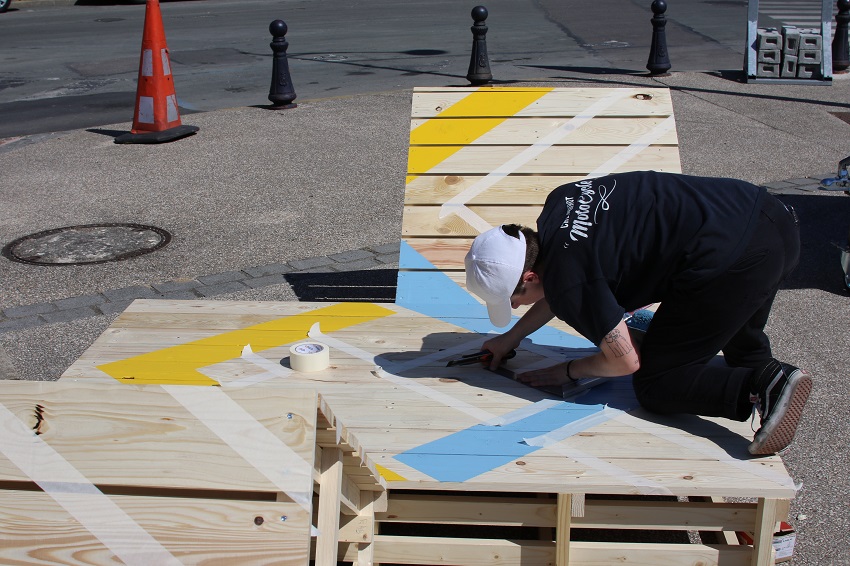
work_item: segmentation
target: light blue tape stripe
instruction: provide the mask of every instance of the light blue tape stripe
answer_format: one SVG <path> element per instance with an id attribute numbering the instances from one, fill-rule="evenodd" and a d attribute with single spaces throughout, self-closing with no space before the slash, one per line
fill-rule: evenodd
<path id="1" fill-rule="evenodd" d="M 538 450 L 540 447 L 530 446 L 524 442 L 525 438 L 538 437 L 600 412 L 604 409 L 604 405 L 579 405 L 563 402 L 553 407 L 512 423 L 503 426 L 477 425 L 415 448 L 396 456 L 397 460 L 422 472 L 439 481 L 446 482 L 463 482 Z M 596 423 L 592 419 L 588 419 L 587 427 L 577 428 L 576 433 Z"/>
<path id="2" fill-rule="evenodd" d="M 492 332 L 502 333 L 505 329 L 498 329 L 490 323 L 485 307 L 476 300 L 464 289 L 430 263 L 430 262 L 403 240 L 400 247 L 401 266 L 409 268 L 431 269 L 435 271 L 399 272 L 396 304 L 435 319 L 441 320 L 477 333 L 486 334 Z M 569 348 L 589 348 L 595 346 L 584 338 L 572 335 L 555 328 L 545 326 L 529 336 L 534 343 Z M 512 322 L 516 321 L 519 317 L 513 317 Z"/>

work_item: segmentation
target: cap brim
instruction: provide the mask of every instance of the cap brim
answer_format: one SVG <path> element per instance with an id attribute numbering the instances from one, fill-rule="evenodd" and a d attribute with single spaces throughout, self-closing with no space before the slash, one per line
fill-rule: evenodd
<path id="1" fill-rule="evenodd" d="M 488 303 L 487 308 L 490 321 L 495 326 L 500 328 L 508 326 L 512 320 L 512 316 L 510 300 L 505 300 L 507 301 L 496 303 Z"/>

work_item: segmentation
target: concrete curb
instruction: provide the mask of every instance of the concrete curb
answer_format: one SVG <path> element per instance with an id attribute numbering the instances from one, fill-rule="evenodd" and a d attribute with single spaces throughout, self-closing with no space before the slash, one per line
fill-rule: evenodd
<path id="1" fill-rule="evenodd" d="M 145 285 L 137 285 L 104 291 L 100 293 L 70 297 L 54 301 L 4 308 L 0 314 L 0 333 L 97 316 L 121 313 L 134 299 L 188 300 L 206 298 L 282 284 L 289 284 L 285 275 L 317 273 L 338 273 L 390 268 L 397 268 L 399 257 L 399 243 L 369 247 L 323 256 L 248 268 L 242 270 L 199 276 L 191 280 L 170 281 Z"/>

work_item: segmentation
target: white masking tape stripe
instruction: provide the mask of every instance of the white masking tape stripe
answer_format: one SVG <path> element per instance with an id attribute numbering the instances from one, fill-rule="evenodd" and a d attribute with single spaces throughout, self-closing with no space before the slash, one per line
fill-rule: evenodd
<path id="1" fill-rule="evenodd" d="M 376 357 L 372 354 L 352 345 L 324 334 L 320 331 L 320 323 L 313 324 L 308 332 L 308 337 L 320 341 L 329 346 L 335 349 L 346 353 L 352 357 L 363 360 L 371 364 L 377 364 Z"/>
<path id="2" fill-rule="evenodd" d="M 72 516 L 107 548 L 129 566 L 180 565 L 179 561 L 155 539 L 57 452 L 30 429 L 5 406 L 0 403 L 0 425 L 4 432 L 0 452 Z"/>
<path id="3" fill-rule="evenodd" d="M 395 373 L 399 373 L 453 357 L 473 351 L 481 350 L 483 344 L 488 338 L 483 336 L 459 344 L 448 348 L 427 354 L 406 362 L 396 363 L 378 363 L 383 367 L 388 369 Z M 376 357 L 376 363 L 380 359 Z"/>
<path id="4" fill-rule="evenodd" d="M 314 323 L 308 333 L 309 337 L 348 354 L 353 357 L 385 368 L 395 373 L 417 368 L 473 349 L 479 349 L 487 337 L 479 337 L 456 346 L 421 356 L 407 362 L 395 363 L 322 333 L 319 323 Z"/>
<path id="5" fill-rule="evenodd" d="M 617 421 L 700 454 L 719 462 L 724 463 L 778 484 L 784 487 L 799 490 L 799 486 L 795 485 L 791 478 L 783 474 L 776 472 L 757 463 L 737 459 L 731 456 L 725 451 L 717 447 L 707 446 L 682 433 L 638 418 L 627 414 L 622 414 L 615 417 Z"/>
<path id="6" fill-rule="evenodd" d="M 227 382 L 221 382 L 223 387 L 244 387 L 253 385 L 277 378 L 285 378 L 291 375 L 292 371 L 288 368 L 286 368 L 253 352 L 249 343 L 242 349 L 241 359 L 258 367 L 264 370 L 264 373 L 246 377 Z"/>
<path id="7" fill-rule="evenodd" d="M 465 204 L 503 178 L 511 174 L 523 165 L 534 159 L 553 145 L 565 138 L 587 122 L 596 117 L 600 112 L 632 93 L 634 89 L 627 88 L 618 90 L 600 99 L 592 104 L 580 114 L 574 117 L 558 128 L 534 143 L 517 155 L 498 167 L 483 178 L 444 203 L 441 208 L 440 219 L 451 213 L 457 213 L 456 208 Z"/>
<path id="8" fill-rule="evenodd" d="M 526 439 L 523 439 L 526 444 L 539 447 L 548 446 L 555 444 L 577 433 L 612 419 L 623 413 L 616 409 L 612 409 L 606 406 L 603 410 L 577 420 L 543 435 Z"/>
<path id="9" fill-rule="evenodd" d="M 495 426 L 502 426 L 510 424 L 539 413 L 560 404 L 564 403 L 563 401 L 551 399 L 545 399 L 524 407 L 483 423 L 484 425 Z"/>
<path id="10" fill-rule="evenodd" d="M 440 219 L 455 213 L 467 223 L 481 233 L 493 227 L 490 224 L 466 206 L 468 202 L 548 149 L 594 118 L 602 111 L 633 92 L 634 89 L 619 89 L 593 103 L 579 115 L 574 117 L 564 124 L 494 170 L 483 178 L 442 205 L 439 214 Z"/>
<path id="11" fill-rule="evenodd" d="M 621 467 L 586 453 L 579 449 L 561 444 L 554 444 L 547 447 L 547 449 L 568 457 L 590 468 L 617 479 L 640 490 L 640 495 L 673 495 L 671 490 L 659 483 L 631 472 Z"/>
<path id="12" fill-rule="evenodd" d="M 311 513 L 312 505 L 312 466 L 238 404 L 218 388 L 174 385 L 162 385 L 163 389 L 244 459 L 305 510 Z"/>
<path id="13" fill-rule="evenodd" d="M 378 366 L 372 373 L 376 376 L 398 385 L 464 413 L 480 421 L 489 421 L 497 418 L 497 416 L 485 410 L 476 407 L 456 398 L 438 391 L 414 380 L 389 373 Z"/>
<path id="14" fill-rule="evenodd" d="M 639 154 L 663 135 L 675 127 L 675 120 L 671 114 L 667 119 L 647 133 L 642 136 L 634 143 L 625 148 L 595 170 L 588 174 L 587 178 L 592 178 L 604 176 L 610 174 L 623 164 L 630 160 Z"/>

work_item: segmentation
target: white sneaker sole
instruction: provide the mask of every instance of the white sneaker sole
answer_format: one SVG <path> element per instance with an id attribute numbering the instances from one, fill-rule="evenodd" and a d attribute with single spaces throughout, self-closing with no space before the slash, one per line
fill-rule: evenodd
<path id="1" fill-rule="evenodd" d="M 774 454 L 786 448 L 793 439 L 804 408 L 812 388 L 812 378 L 808 371 L 797 369 L 788 377 L 788 381 L 769 420 L 758 430 L 753 441 L 748 448 L 749 452 L 754 455 Z"/>

